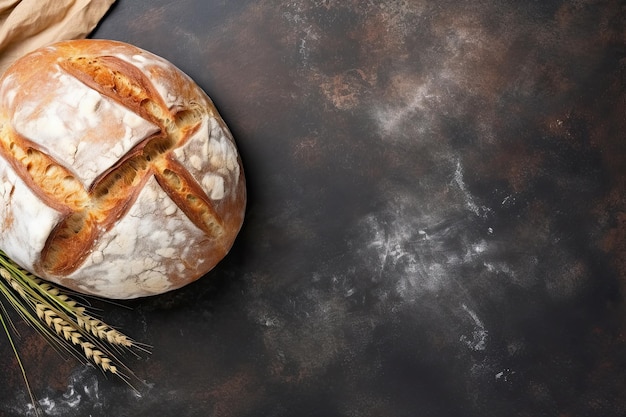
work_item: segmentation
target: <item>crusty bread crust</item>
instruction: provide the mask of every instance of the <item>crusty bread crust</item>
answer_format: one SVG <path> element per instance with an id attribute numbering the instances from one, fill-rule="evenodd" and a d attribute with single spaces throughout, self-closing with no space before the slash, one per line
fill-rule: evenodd
<path id="1" fill-rule="evenodd" d="M 42 277 L 81 292 L 112 298 L 132 298 L 156 294 L 178 288 L 206 274 L 228 253 L 243 222 L 246 200 L 245 180 L 240 158 L 230 132 L 208 96 L 187 76 L 166 60 L 128 44 L 105 40 L 77 40 L 58 43 L 31 53 L 14 63 L 0 79 L 0 218 L 4 227 L 0 239 L 0 247 L 25 268 Z"/>

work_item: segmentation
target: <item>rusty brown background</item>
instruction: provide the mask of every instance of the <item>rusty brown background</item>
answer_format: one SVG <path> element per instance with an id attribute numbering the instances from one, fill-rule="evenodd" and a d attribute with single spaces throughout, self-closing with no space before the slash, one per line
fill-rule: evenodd
<path id="1" fill-rule="evenodd" d="M 153 354 L 127 360 L 142 382 L 139 395 L 93 368 L 62 358 L 22 324 L 19 345 L 44 416 L 257 416 L 558 417 L 626 415 L 626 39 L 624 2 L 616 0 L 529 1 L 373 0 L 218 1 L 208 0 L 151 1 L 119 0 L 92 36 L 129 42 L 163 56 L 193 77 L 211 96 L 236 137 L 250 185 L 247 221 L 230 255 L 205 278 L 179 291 L 118 306 L 95 302 L 105 319 L 153 347 Z M 0 416 L 32 415 L 18 369 L 6 343 L 1 342 Z"/>

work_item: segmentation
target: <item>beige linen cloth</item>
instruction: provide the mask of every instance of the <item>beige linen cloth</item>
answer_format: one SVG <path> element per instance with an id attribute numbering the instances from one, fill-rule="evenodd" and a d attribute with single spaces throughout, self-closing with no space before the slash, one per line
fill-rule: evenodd
<path id="1" fill-rule="evenodd" d="M 91 32 L 115 0 L 0 0 L 0 75 L 14 61 L 26 53 L 55 41 L 84 38 Z"/>

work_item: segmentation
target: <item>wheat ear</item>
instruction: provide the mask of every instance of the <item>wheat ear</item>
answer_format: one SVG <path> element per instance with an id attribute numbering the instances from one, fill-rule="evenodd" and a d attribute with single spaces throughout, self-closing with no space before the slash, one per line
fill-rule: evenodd
<path id="1" fill-rule="evenodd" d="M 61 336 L 67 341 L 79 347 L 83 352 L 86 358 L 90 360 L 104 370 L 117 375 L 117 367 L 113 365 L 112 361 L 105 353 L 100 350 L 91 342 L 83 340 L 83 334 L 77 328 L 75 323 L 69 322 L 58 315 L 58 313 L 41 304 L 36 305 L 37 316 L 43 321 L 60 336 Z"/>
<path id="2" fill-rule="evenodd" d="M 137 343 L 127 336 L 87 312 L 85 306 L 77 302 L 61 289 L 48 282 L 43 281 L 19 267 L 0 250 L 0 293 L 26 322 L 30 324 L 49 341 L 56 346 L 66 349 L 76 356 L 68 347 L 73 346 L 81 352 L 84 359 L 94 364 L 103 371 L 116 375 L 134 389 L 130 383 L 127 374 L 132 375 L 132 371 L 118 360 L 109 348 L 139 349 L 147 352 L 147 347 Z M 120 364 L 125 371 L 120 372 Z"/>
<path id="3" fill-rule="evenodd" d="M 138 344 L 118 330 L 113 328 L 99 319 L 94 317 L 86 312 L 86 308 L 70 298 L 67 294 L 62 293 L 60 289 L 47 282 L 44 282 L 35 277 L 40 288 L 46 292 L 50 298 L 54 300 L 57 305 L 65 310 L 75 318 L 75 322 L 83 329 L 99 339 L 103 340 L 112 345 L 119 345 L 127 348 L 138 347 Z"/>

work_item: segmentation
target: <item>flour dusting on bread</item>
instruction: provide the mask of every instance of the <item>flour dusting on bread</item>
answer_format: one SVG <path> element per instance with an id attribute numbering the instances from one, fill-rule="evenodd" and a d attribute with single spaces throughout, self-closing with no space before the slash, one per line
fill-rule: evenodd
<path id="1" fill-rule="evenodd" d="M 161 293 L 180 287 L 207 273 L 227 254 L 243 222 L 246 200 L 245 180 L 237 148 L 230 132 L 208 96 L 187 76 L 166 60 L 136 47 L 119 42 L 102 40 L 78 40 L 58 43 L 29 54 L 10 67 L 0 80 L 0 181 L 4 184 L 0 209 L 0 218 L 5 226 L 0 238 L 0 247 L 25 268 L 45 278 L 83 292 L 114 298 L 132 298 Z M 29 226 L 36 218 L 39 228 L 28 233 Z"/>

